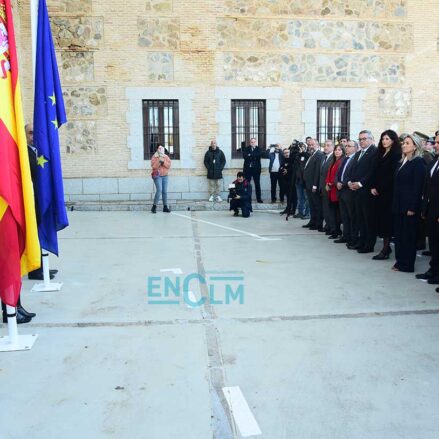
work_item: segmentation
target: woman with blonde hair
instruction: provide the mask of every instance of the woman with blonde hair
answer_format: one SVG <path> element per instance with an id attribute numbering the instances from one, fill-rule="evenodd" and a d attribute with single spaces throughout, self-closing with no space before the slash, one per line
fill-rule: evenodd
<path id="1" fill-rule="evenodd" d="M 402 146 L 402 159 L 395 173 L 393 201 L 392 207 L 395 223 L 394 236 L 395 234 L 395 255 L 396 261 L 392 269 L 396 271 L 413 272 L 416 258 L 416 243 L 418 224 L 420 219 L 422 192 L 426 172 L 426 168 L 423 156 L 422 140 L 417 135 L 414 134 L 405 136 Z"/>
<path id="2" fill-rule="evenodd" d="M 170 211 L 167 205 L 167 197 L 168 175 L 169 170 L 171 166 L 171 161 L 168 155 L 166 155 L 164 146 L 159 143 L 155 152 L 151 159 L 151 170 L 152 168 L 151 176 L 153 179 L 155 185 L 156 191 L 152 208 L 151 207 L 151 212 L 155 214 L 157 206 L 161 196 L 163 201 L 163 212 L 169 213 Z"/>

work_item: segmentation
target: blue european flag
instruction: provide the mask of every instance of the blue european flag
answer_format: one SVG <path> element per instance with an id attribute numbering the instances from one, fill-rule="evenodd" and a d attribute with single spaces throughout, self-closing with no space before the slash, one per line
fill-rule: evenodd
<path id="1" fill-rule="evenodd" d="M 68 226 L 68 220 L 65 206 L 58 130 L 60 126 L 67 121 L 64 105 L 51 29 L 45 0 L 39 0 L 36 57 L 34 112 L 34 145 L 37 150 L 38 158 L 38 170 L 37 199 L 40 215 L 40 222 L 38 229 L 41 247 L 58 256 L 58 247 L 57 232 Z"/>

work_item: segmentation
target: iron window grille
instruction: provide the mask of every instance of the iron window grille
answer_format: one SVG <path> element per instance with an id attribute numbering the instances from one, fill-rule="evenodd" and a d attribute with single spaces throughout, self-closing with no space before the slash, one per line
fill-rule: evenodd
<path id="1" fill-rule="evenodd" d="M 350 132 L 350 101 L 317 101 L 317 139 L 321 145 L 325 140 L 330 139 L 335 142 L 344 136 L 349 138 Z"/>
<path id="2" fill-rule="evenodd" d="M 158 144 L 162 143 L 171 159 L 180 159 L 179 128 L 179 109 L 178 100 L 143 100 L 143 126 L 144 148 L 144 159 L 149 160 L 155 152 Z"/>
<path id="3" fill-rule="evenodd" d="M 247 147 L 252 137 L 256 138 L 259 147 L 264 151 L 266 147 L 266 100 L 231 100 L 232 144 L 232 158 L 242 158 L 241 146 L 244 141 Z"/>

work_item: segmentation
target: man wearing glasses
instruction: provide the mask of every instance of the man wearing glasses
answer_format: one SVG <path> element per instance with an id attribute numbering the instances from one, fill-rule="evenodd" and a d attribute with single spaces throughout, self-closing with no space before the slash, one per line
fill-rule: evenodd
<path id="1" fill-rule="evenodd" d="M 373 225 L 371 215 L 371 199 L 370 186 L 371 180 L 374 170 L 377 153 L 377 149 L 374 143 L 374 139 L 372 134 L 369 130 L 364 130 L 359 133 L 359 138 L 360 150 L 355 154 L 353 166 L 351 175 L 351 179 L 348 184 L 349 189 L 353 191 L 354 204 L 353 241 L 348 247 L 350 249 L 355 249 L 360 253 L 369 253 L 374 251 L 374 247 L 376 240 L 376 236 Z"/>

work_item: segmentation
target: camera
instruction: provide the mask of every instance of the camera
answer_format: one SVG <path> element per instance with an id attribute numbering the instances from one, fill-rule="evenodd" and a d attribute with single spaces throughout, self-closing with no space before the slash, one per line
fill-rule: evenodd
<path id="1" fill-rule="evenodd" d="M 291 152 L 291 153 L 295 154 L 294 153 L 298 154 L 305 151 L 306 147 L 304 143 L 294 139 L 292 143 L 289 148 Z"/>
<path id="2" fill-rule="evenodd" d="M 229 192 L 228 196 L 228 200 L 233 199 L 237 196 L 237 194 L 235 184 L 231 183 L 233 184 L 229 184 L 228 188 Z"/>

